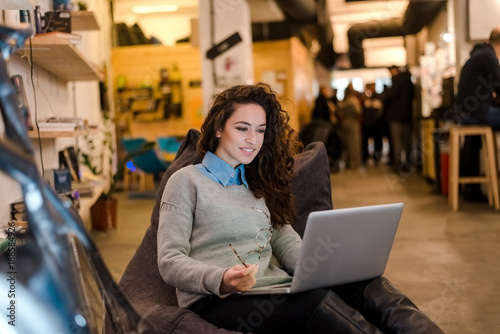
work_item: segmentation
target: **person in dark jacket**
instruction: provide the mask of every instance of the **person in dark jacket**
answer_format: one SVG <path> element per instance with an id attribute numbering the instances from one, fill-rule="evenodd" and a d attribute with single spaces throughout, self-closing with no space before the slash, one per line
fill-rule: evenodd
<path id="1" fill-rule="evenodd" d="M 391 87 L 384 92 L 384 103 L 386 107 L 385 115 L 386 119 L 389 124 L 392 148 L 393 160 L 394 167 L 399 170 L 403 164 L 408 163 L 412 144 L 412 131 L 413 109 L 414 87 L 411 77 L 410 71 L 400 71 L 399 67 L 392 65 L 389 69 L 392 76 L 392 82 Z"/>
<path id="2" fill-rule="evenodd" d="M 336 124 L 336 118 L 335 114 L 337 103 L 335 93 L 333 89 L 327 86 L 321 86 L 317 97 L 315 101 L 314 107 L 310 118 L 317 119 L 322 119 L 328 122 Z"/>
<path id="3" fill-rule="evenodd" d="M 492 29 L 489 39 L 486 43 L 477 44 L 473 48 L 468 59 L 461 70 L 455 102 L 453 109 L 458 120 L 462 124 L 471 124 L 490 125 L 494 131 L 500 131 L 500 106 L 494 102 L 500 95 L 500 26 Z M 480 136 L 468 136 L 464 142 L 461 157 L 461 173 L 465 176 L 479 176 L 479 154 L 481 146 Z M 480 184 L 468 184 L 463 189 L 462 198 L 467 201 L 485 201 L 486 199 L 480 188 Z"/>
<path id="4" fill-rule="evenodd" d="M 490 35 L 488 42 L 475 45 L 470 53 L 470 57 L 464 65 L 461 71 L 458 86 L 457 96 L 455 100 L 454 109 L 457 112 L 462 124 L 476 124 L 491 125 L 495 131 L 500 131 L 500 107 L 495 105 L 494 101 L 496 96 L 500 95 L 500 67 L 499 63 L 500 53 L 500 26 L 493 29 Z"/>

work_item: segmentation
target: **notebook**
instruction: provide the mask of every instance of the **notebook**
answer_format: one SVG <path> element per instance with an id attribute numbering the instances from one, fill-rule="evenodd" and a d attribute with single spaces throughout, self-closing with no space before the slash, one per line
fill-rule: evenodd
<path id="1" fill-rule="evenodd" d="M 388 204 L 311 212 L 309 215 L 303 237 L 303 242 L 292 282 L 247 290 L 241 294 L 258 294 L 295 293 L 313 289 L 332 286 L 379 277 L 384 273 L 403 209 L 403 203 Z"/>

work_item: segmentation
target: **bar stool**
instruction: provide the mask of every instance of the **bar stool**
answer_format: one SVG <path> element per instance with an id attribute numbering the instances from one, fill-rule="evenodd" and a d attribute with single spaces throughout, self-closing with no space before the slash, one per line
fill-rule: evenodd
<path id="1" fill-rule="evenodd" d="M 450 146 L 449 169 L 449 203 L 454 211 L 458 211 L 459 199 L 459 184 L 485 183 L 488 184 L 488 201 L 490 206 L 494 206 L 495 210 L 500 210 L 498 175 L 495 147 L 492 128 L 488 126 L 469 125 L 463 126 L 455 126 L 450 129 Z M 483 156 L 484 160 L 485 176 L 470 176 L 460 177 L 459 169 L 460 161 L 460 141 L 462 137 L 477 135 L 481 136 Z"/>

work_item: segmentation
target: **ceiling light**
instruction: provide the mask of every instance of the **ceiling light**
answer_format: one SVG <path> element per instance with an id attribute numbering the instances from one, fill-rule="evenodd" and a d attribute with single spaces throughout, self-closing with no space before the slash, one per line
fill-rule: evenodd
<path id="1" fill-rule="evenodd" d="M 158 5 L 156 6 L 137 6 L 133 7 L 133 12 L 137 14 L 160 13 L 161 12 L 174 12 L 178 10 L 178 6 L 176 5 Z"/>
<path id="2" fill-rule="evenodd" d="M 441 33 L 441 37 L 444 42 L 449 43 L 453 40 L 453 35 L 451 33 L 447 32 L 446 32 L 442 34 Z"/>

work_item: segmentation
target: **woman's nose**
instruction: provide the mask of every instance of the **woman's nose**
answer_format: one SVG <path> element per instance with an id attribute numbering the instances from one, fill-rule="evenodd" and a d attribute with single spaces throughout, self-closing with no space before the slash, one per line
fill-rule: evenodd
<path id="1" fill-rule="evenodd" d="M 247 135 L 246 140 L 247 143 L 254 144 L 256 140 L 256 136 L 254 132 L 252 131 L 248 131 Z"/>

